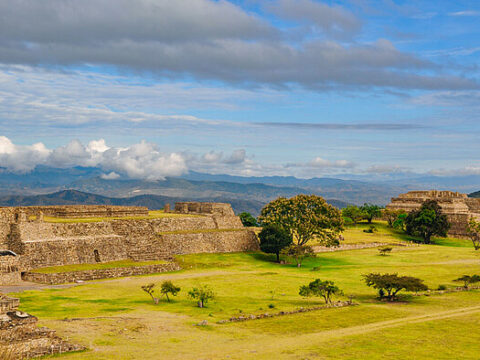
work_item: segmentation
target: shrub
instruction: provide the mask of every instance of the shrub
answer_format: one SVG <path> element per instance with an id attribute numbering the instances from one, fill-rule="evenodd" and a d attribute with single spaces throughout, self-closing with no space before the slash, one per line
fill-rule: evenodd
<path id="1" fill-rule="evenodd" d="M 364 229 L 363 232 L 368 233 L 373 233 L 377 231 L 376 227 L 372 225 L 367 229 Z"/>
<path id="2" fill-rule="evenodd" d="M 385 256 L 393 250 L 393 248 L 391 247 L 382 247 L 378 249 L 379 252 L 381 256 Z"/>
<path id="3" fill-rule="evenodd" d="M 438 286 L 437 290 L 442 291 L 447 290 L 447 286 L 442 284 Z"/>
<path id="4" fill-rule="evenodd" d="M 363 275 L 365 283 L 369 286 L 379 290 L 379 294 L 381 298 L 386 297 L 390 301 L 394 301 L 398 292 L 402 290 L 415 292 L 428 290 L 428 287 L 423 282 L 423 280 L 409 276 L 399 276 L 396 274 L 387 274 L 372 273 Z"/>
<path id="5" fill-rule="evenodd" d="M 204 285 L 200 286 L 200 287 L 191 289 L 188 294 L 191 299 L 197 300 L 198 307 L 202 308 L 205 307 L 208 302 L 209 301 L 214 299 L 215 295 L 213 291 L 208 286 Z"/>

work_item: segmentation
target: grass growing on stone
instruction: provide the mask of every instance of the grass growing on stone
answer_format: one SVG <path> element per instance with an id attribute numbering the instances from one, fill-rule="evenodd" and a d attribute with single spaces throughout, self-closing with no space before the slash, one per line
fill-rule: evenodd
<path id="1" fill-rule="evenodd" d="M 137 216 L 115 217 L 99 217 L 77 218 L 72 219 L 58 218 L 49 216 L 45 216 L 44 219 L 45 222 L 56 223 L 86 223 L 107 221 L 118 220 L 131 220 L 154 219 L 160 218 L 183 217 L 197 217 L 203 215 L 190 214 L 166 213 L 162 210 L 156 210 L 150 211 L 148 216 Z"/>
<path id="2" fill-rule="evenodd" d="M 152 261 L 146 261 L 138 262 L 131 260 L 121 260 L 119 261 L 115 261 L 102 263 L 88 264 L 76 264 L 60 266 L 55 266 L 36 269 L 31 271 L 32 272 L 48 274 L 57 273 L 63 273 L 76 271 L 95 270 L 101 269 L 120 268 L 132 267 L 145 266 L 149 265 L 164 264 L 168 262 L 162 260 Z"/>
<path id="3" fill-rule="evenodd" d="M 411 247 L 395 246 L 390 257 L 379 256 L 376 248 L 323 253 L 306 261 L 301 269 L 292 264 L 280 265 L 273 262 L 274 256 L 258 253 L 210 254 L 186 255 L 177 258 L 185 269 L 179 272 L 92 282 L 69 288 L 28 291 L 14 295 L 21 297 L 21 309 L 39 317 L 40 324 L 57 330 L 60 335 L 83 344 L 92 350 L 82 353 L 61 355 L 62 359 L 337 359 L 424 359 L 477 359 L 480 352 L 480 290 L 427 296 L 404 295 L 399 303 L 387 303 L 376 300 L 376 291 L 362 283 L 362 274 L 369 272 L 395 272 L 422 278 L 430 288 L 436 289 L 441 283 L 450 287 L 459 286 L 453 280 L 464 274 L 480 273 L 480 254 L 466 246 L 423 245 Z M 347 295 L 352 295 L 359 306 L 318 311 L 239 323 L 217 324 L 216 321 L 243 314 L 271 313 L 322 304 L 318 298 L 305 299 L 298 295 L 298 287 L 317 278 L 334 281 Z M 159 286 L 163 280 L 170 280 L 182 290 L 170 303 L 164 299 L 157 305 L 140 289 L 141 285 L 153 282 Z M 204 283 L 215 291 L 216 299 L 201 310 L 187 295 L 189 289 Z M 390 237 L 403 240 L 392 231 Z M 196 326 L 203 320 L 209 323 L 205 326 Z"/>
<path id="4" fill-rule="evenodd" d="M 181 234 L 188 234 L 209 233 L 229 232 L 238 231 L 243 231 L 246 229 L 244 228 L 234 228 L 232 229 L 208 229 L 188 230 L 180 230 L 163 232 L 157 233 L 160 235 Z"/>

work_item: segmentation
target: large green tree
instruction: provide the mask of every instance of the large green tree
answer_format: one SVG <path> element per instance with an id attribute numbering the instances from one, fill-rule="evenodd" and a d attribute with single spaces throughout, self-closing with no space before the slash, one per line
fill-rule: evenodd
<path id="1" fill-rule="evenodd" d="M 268 253 L 272 253 L 276 254 L 277 262 L 279 262 L 280 258 L 279 256 L 281 251 L 292 244 L 292 239 L 291 234 L 284 229 L 277 225 L 271 224 L 263 227 L 263 228 L 259 234 L 260 244 L 260 248 L 263 252 Z"/>
<path id="2" fill-rule="evenodd" d="M 381 216 L 382 214 L 382 209 L 380 206 L 372 204 L 366 203 L 359 209 L 364 213 L 364 215 L 365 219 L 369 222 L 367 223 L 372 223 L 372 220 Z"/>
<path id="3" fill-rule="evenodd" d="M 410 212 L 405 219 L 405 226 L 407 234 L 421 237 L 424 243 L 429 244 L 432 236 L 446 237 L 450 226 L 447 217 L 442 212 L 441 208 L 435 200 L 427 200 L 422 205 L 420 209 Z"/>
<path id="4" fill-rule="evenodd" d="M 315 237 L 322 245 L 329 246 L 338 244 L 338 238 L 339 234 L 344 228 L 343 219 L 340 210 L 327 203 L 323 198 L 315 195 L 305 195 L 301 194 L 289 199 L 281 197 L 267 204 L 262 210 L 259 219 L 264 225 L 273 224 L 277 225 L 290 233 L 295 244 L 299 246 L 304 246 Z"/>

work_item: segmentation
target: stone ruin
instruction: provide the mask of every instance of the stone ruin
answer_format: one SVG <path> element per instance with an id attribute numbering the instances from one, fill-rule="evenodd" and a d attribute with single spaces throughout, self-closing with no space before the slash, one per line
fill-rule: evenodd
<path id="1" fill-rule="evenodd" d="M 0 208 L 0 285 L 12 284 L 20 281 L 20 275 L 26 277 L 31 270 L 43 267 L 116 261 L 121 260 L 146 261 L 151 260 L 171 260 L 174 255 L 181 254 L 215 252 L 233 252 L 259 249 L 254 231 L 244 228 L 229 204 L 190 202 L 176 204 L 172 212 L 178 215 L 156 218 L 148 217 L 148 209 L 143 207 L 92 206 L 12 207 Z M 89 217 L 108 218 L 92 222 L 80 222 L 70 221 L 54 222 L 44 221 L 42 214 L 71 219 Z"/>
<path id="2" fill-rule="evenodd" d="M 20 359 L 29 358 L 74 351 L 79 351 L 85 349 L 82 346 L 70 343 L 60 338 L 53 330 L 43 327 L 38 327 L 36 317 L 18 310 L 20 302 L 19 299 L 8 297 L 0 294 L 0 359 Z"/>
<path id="3" fill-rule="evenodd" d="M 387 205 L 386 209 L 403 210 L 407 212 L 419 209 L 424 201 L 429 200 L 434 200 L 438 202 L 443 212 L 447 217 L 451 225 L 448 235 L 454 237 L 459 237 L 464 238 L 469 236 L 466 229 L 470 218 L 480 219 L 480 199 L 470 198 L 465 194 L 457 192 L 432 190 L 428 191 L 411 191 L 391 199 L 391 203 Z"/>
<path id="4" fill-rule="evenodd" d="M 255 233 L 244 227 L 229 204 L 188 202 L 176 204 L 173 212 L 168 205 L 165 210 L 178 216 L 153 218 L 148 216 L 148 209 L 141 207 L 82 206 L 5 207 L 0 209 L 0 286 L 20 284 L 22 280 L 36 281 L 51 284 L 120 276 L 127 276 L 176 270 L 180 267 L 175 262 L 159 263 L 137 267 L 89 270 L 66 273 L 43 274 L 30 271 L 38 268 L 61 265 L 106 262 L 121 260 L 145 261 L 150 260 L 170 260 L 177 254 L 227 252 L 258 250 L 258 244 Z M 18 310 L 19 300 L 0 295 L 0 358 L 26 358 L 79 350 L 84 348 L 67 342 L 56 335 L 53 330 L 37 327 L 37 318 Z M 92 222 L 51 222 L 45 221 L 43 215 L 67 219 L 95 217 L 100 218 L 111 218 Z"/>

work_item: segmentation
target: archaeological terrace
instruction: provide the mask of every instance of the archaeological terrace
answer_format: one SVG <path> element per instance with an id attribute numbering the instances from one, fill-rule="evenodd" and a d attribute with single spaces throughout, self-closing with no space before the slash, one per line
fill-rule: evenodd
<path id="1" fill-rule="evenodd" d="M 448 235 L 455 237 L 468 237 L 466 229 L 468 222 L 471 217 L 480 219 L 480 199 L 470 198 L 465 194 L 456 192 L 431 190 L 429 191 L 411 191 L 391 199 L 391 203 L 387 205 L 387 209 L 403 210 L 407 212 L 420 208 L 423 202 L 427 200 L 434 200 L 438 202 L 444 214 L 446 214 L 451 225 Z"/>
<path id="2" fill-rule="evenodd" d="M 174 255 L 194 253 L 246 251 L 258 249 L 258 244 L 254 232 L 244 227 L 229 204 L 185 202 L 176 204 L 173 212 L 167 205 L 165 213 L 158 217 L 150 216 L 146 207 L 100 206 L 53 206 L 31 207 L 10 207 L 0 208 L 0 250 L 4 255 L 0 257 L 0 285 L 19 282 L 21 274 L 25 280 L 45 282 L 71 282 L 77 279 L 70 274 L 62 280 L 52 275 L 49 280 L 30 272 L 38 268 L 77 264 L 93 264 L 125 260 L 138 261 L 171 260 Z M 83 280 L 97 278 L 133 275 L 179 269 L 170 262 L 164 266 L 157 265 L 150 268 L 111 271 L 93 274 L 82 274 Z"/>

